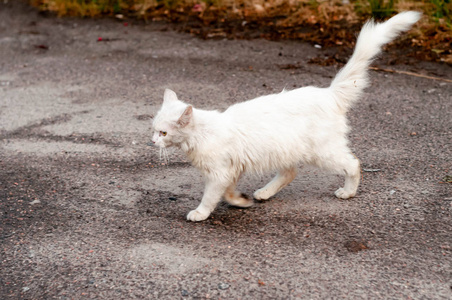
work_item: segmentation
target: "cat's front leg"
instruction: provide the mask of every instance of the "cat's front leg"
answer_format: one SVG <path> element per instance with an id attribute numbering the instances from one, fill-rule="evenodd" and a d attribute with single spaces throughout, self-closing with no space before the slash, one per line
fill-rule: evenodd
<path id="1" fill-rule="evenodd" d="M 187 216 L 187 220 L 192 221 L 202 221 L 208 218 L 210 214 L 216 207 L 220 201 L 222 196 L 224 193 L 228 184 L 224 184 L 218 181 L 212 179 L 208 179 L 206 183 L 204 194 L 202 200 L 200 204 L 196 209 L 189 212 Z"/>

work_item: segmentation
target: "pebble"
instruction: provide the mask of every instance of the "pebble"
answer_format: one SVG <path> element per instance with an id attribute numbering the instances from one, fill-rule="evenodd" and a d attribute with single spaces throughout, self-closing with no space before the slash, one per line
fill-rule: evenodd
<path id="1" fill-rule="evenodd" d="M 225 283 L 220 283 L 219 285 L 218 283 L 218 288 L 222 290 L 225 290 L 229 288 L 230 286 L 229 284 Z"/>
<path id="2" fill-rule="evenodd" d="M 22 292 L 26 292 L 30 290 L 30 288 L 28 287 L 23 287 L 22 290 Z"/>
<path id="3" fill-rule="evenodd" d="M 169 197 L 168 199 L 172 201 L 176 201 L 178 199 L 175 197 Z"/>
<path id="4" fill-rule="evenodd" d="M 183 297 L 189 296 L 189 292 L 187 290 L 183 289 L 181 291 L 182 298 Z"/>
<path id="5" fill-rule="evenodd" d="M 363 168 L 362 170 L 365 172 L 378 172 L 382 169 L 367 169 Z"/>
<path id="6" fill-rule="evenodd" d="M 391 195 L 392 195 L 397 191 L 393 190 L 392 190 L 388 193 Z"/>
<path id="7" fill-rule="evenodd" d="M 31 202 L 30 201 L 30 205 L 40 204 L 41 202 L 42 201 L 35 199 L 37 200 L 35 200 Z"/>

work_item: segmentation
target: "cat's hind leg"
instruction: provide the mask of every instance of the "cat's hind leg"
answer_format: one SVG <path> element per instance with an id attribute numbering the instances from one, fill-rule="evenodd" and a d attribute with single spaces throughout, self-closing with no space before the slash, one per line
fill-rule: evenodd
<path id="1" fill-rule="evenodd" d="M 226 202 L 233 206 L 240 207 L 244 208 L 252 206 L 254 203 L 253 199 L 247 199 L 249 198 L 245 195 L 235 190 L 236 188 L 236 183 L 233 183 L 227 188 L 225 193 L 224 196 Z"/>
<path id="2" fill-rule="evenodd" d="M 350 152 L 338 162 L 337 167 L 339 172 L 345 174 L 345 183 L 343 188 L 339 188 L 335 193 L 335 196 L 342 199 L 347 199 L 355 196 L 360 182 L 361 171 L 360 167 L 360 163 L 358 159 Z"/>
<path id="3" fill-rule="evenodd" d="M 280 170 L 276 176 L 267 185 L 262 188 L 255 191 L 253 195 L 256 200 L 266 200 L 268 199 L 290 183 L 297 175 L 296 168 L 292 167 L 287 169 Z"/>

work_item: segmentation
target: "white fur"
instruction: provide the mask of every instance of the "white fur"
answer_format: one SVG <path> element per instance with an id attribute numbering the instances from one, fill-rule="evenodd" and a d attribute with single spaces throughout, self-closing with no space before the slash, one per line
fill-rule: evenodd
<path id="1" fill-rule="evenodd" d="M 365 24 L 358 38 L 355 51 L 349 62 L 337 75 L 329 88 L 306 87 L 265 96 L 233 105 L 223 112 L 196 109 L 178 99 L 173 91 L 165 90 L 163 106 L 154 120 L 154 131 L 153 142 L 160 147 L 176 146 L 182 149 L 191 161 L 204 175 L 206 179 L 205 191 L 200 205 L 188 214 L 187 219 L 193 221 L 205 220 L 215 208 L 223 196 L 232 205 L 243 207 L 251 206 L 253 201 L 247 199 L 235 190 L 236 183 L 243 172 L 260 173 L 272 170 L 278 170 L 276 177 L 264 187 L 254 193 L 254 198 L 260 200 L 268 199 L 292 181 L 296 175 L 296 169 L 299 164 L 313 165 L 345 176 L 345 185 L 334 193 L 337 197 L 345 199 L 355 196 L 359 184 L 360 174 L 359 161 L 348 148 L 347 134 L 349 130 L 345 114 L 352 104 L 358 100 L 364 88 L 368 85 L 367 70 L 371 61 L 381 50 L 381 46 L 395 38 L 401 31 L 406 30 L 419 19 L 420 14 L 416 12 L 404 12 L 381 24 L 376 24 L 371 21 Z"/>

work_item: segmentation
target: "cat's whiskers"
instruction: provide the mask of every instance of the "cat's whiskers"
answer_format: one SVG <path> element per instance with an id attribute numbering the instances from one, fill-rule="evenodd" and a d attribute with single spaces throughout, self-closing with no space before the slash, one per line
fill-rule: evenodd
<path id="1" fill-rule="evenodd" d="M 163 163 L 166 165 L 168 165 L 169 161 L 169 156 L 167 148 L 160 148 L 159 153 L 159 158 L 161 162 L 163 159 Z"/>
<path id="2" fill-rule="evenodd" d="M 164 152 L 164 161 L 167 166 L 169 163 L 169 156 L 167 148 L 162 148 L 164 149 L 163 154 Z"/>

